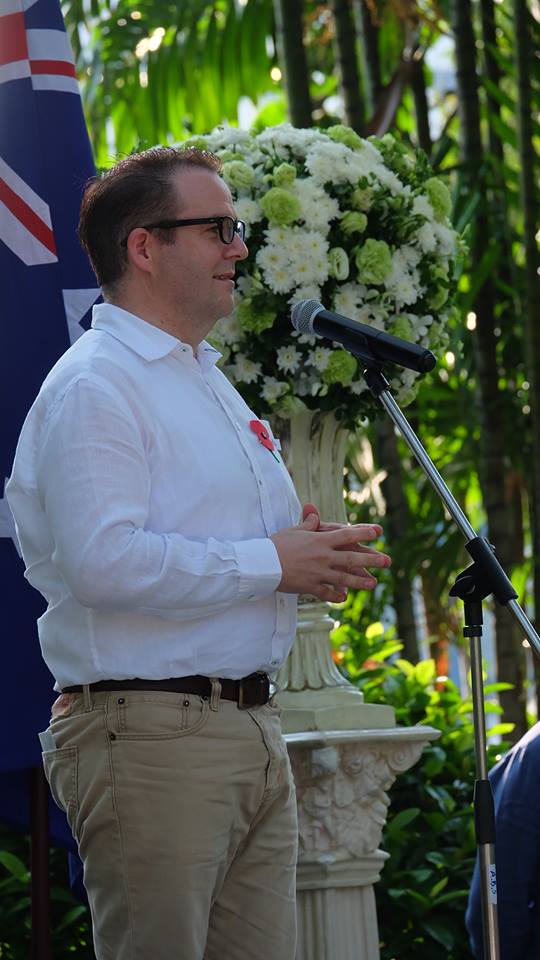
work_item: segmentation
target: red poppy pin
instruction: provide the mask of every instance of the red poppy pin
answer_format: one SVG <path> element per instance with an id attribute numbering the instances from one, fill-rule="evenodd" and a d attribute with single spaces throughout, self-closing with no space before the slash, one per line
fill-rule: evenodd
<path id="1" fill-rule="evenodd" d="M 274 448 L 274 444 L 267 429 L 261 421 L 254 419 L 249 422 L 250 429 L 255 433 L 259 441 L 266 449 L 270 451 L 279 464 L 279 459 L 276 454 Z"/>

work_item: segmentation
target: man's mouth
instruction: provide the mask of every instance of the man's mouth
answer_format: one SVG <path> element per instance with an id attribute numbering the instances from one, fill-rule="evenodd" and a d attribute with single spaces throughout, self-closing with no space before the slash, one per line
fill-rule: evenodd
<path id="1" fill-rule="evenodd" d="M 230 282 L 234 284 L 235 277 L 234 273 L 226 273 L 219 275 L 215 275 L 214 279 Z"/>

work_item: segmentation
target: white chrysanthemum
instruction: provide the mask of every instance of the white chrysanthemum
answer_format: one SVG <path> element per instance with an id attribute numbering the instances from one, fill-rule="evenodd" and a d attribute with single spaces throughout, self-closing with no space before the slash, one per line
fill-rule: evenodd
<path id="1" fill-rule="evenodd" d="M 348 283 L 339 286 L 335 291 L 333 301 L 333 310 L 346 316 L 350 316 L 364 305 L 367 293 L 367 288 L 364 284 Z"/>
<path id="2" fill-rule="evenodd" d="M 330 348 L 322 347 L 317 347 L 309 353 L 309 362 L 317 371 L 322 372 L 327 368 L 332 351 Z"/>
<path id="3" fill-rule="evenodd" d="M 433 208 L 427 197 L 423 195 L 414 197 L 412 208 L 412 214 L 425 217 L 430 223 L 435 223 L 435 218 Z"/>
<path id="4" fill-rule="evenodd" d="M 452 256 L 456 250 L 456 234 L 453 230 L 441 223 L 436 223 L 434 226 L 434 230 L 438 245 L 438 249 L 440 254 L 445 257 Z"/>
<path id="5" fill-rule="evenodd" d="M 265 377 L 263 381 L 263 386 L 261 391 L 261 395 L 264 400 L 269 403 L 273 403 L 287 392 L 288 388 L 288 384 L 283 381 L 279 381 L 274 377 Z"/>
<path id="6" fill-rule="evenodd" d="M 277 362 L 277 366 L 286 373 L 294 373 L 299 367 L 302 356 L 300 352 L 292 345 L 287 345 L 279 348 L 276 352 Z"/>
<path id="7" fill-rule="evenodd" d="M 227 345 L 237 342 L 242 337 L 242 332 L 240 324 L 234 311 L 232 314 L 226 317 L 219 319 L 212 330 L 212 336 L 216 341 Z"/>
<path id="8" fill-rule="evenodd" d="M 315 373 L 309 374 L 304 371 L 294 379 L 294 384 L 295 392 L 300 396 L 316 396 L 322 388 L 322 382 Z"/>
<path id="9" fill-rule="evenodd" d="M 417 301 L 419 296 L 423 291 L 420 281 L 418 270 L 414 268 L 408 269 L 408 257 L 400 248 L 394 252 L 392 260 L 392 267 L 391 272 L 385 283 L 386 290 L 392 295 L 396 303 L 398 309 L 405 305 L 412 305 Z"/>
<path id="10" fill-rule="evenodd" d="M 209 148 L 213 151 L 221 150 L 237 146 L 249 150 L 251 138 L 248 132 L 238 128 L 230 126 L 225 126 L 217 129 L 205 138 Z"/>
<path id="11" fill-rule="evenodd" d="M 325 258 L 325 261 L 328 257 L 329 247 L 328 241 L 318 232 L 312 231 L 304 231 L 303 236 L 304 245 L 303 248 L 305 255 L 306 253 L 312 258 Z"/>
<path id="12" fill-rule="evenodd" d="M 318 234 L 295 227 L 288 230 L 281 228 L 273 228 L 267 231 L 268 243 L 257 252 L 256 261 L 263 272 L 265 283 L 276 293 L 285 293 L 293 290 L 297 287 L 305 288 L 323 284 L 329 277 L 328 242 Z"/>
<path id="13" fill-rule="evenodd" d="M 337 218 L 339 214 L 339 206 L 338 201 L 327 193 L 318 185 L 306 178 L 296 179 L 293 185 L 293 191 L 301 205 L 302 218 L 309 230 L 316 230 L 325 235 L 329 232 L 331 221 Z"/>
<path id="14" fill-rule="evenodd" d="M 418 230 L 416 234 L 416 238 L 419 246 L 423 253 L 431 253 L 435 251 L 437 247 L 437 239 L 433 224 L 429 222 L 425 222 Z"/>
<path id="15" fill-rule="evenodd" d="M 398 309 L 405 305 L 411 305 L 417 302 L 421 289 L 419 285 L 415 283 L 413 277 L 407 272 L 400 269 L 393 269 L 389 279 L 386 281 L 386 288 L 393 296 Z"/>
<path id="16" fill-rule="evenodd" d="M 321 293 L 320 287 L 316 284 L 308 284 L 306 285 L 302 285 L 297 288 L 289 299 L 288 303 L 292 306 L 301 301 L 306 300 L 314 300 L 319 301 Z"/>
<path id="17" fill-rule="evenodd" d="M 238 219 L 242 220 L 248 226 L 262 219 L 263 215 L 259 204 L 254 200 L 247 198 L 240 198 L 235 203 L 235 208 Z"/>
<path id="18" fill-rule="evenodd" d="M 419 316 L 412 313 L 402 312 L 401 314 L 412 326 L 414 333 L 414 338 L 416 342 L 420 342 L 427 336 L 429 328 L 433 319 L 431 315 Z"/>
<path id="19" fill-rule="evenodd" d="M 290 241 L 291 234 L 294 234 L 294 229 L 277 226 L 270 227 L 264 232 L 267 239 L 267 243 L 276 246 L 280 247 Z M 295 229 L 299 232 L 298 228 Z"/>
<path id="20" fill-rule="evenodd" d="M 259 267 L 265 272 L 285 269 L 289 265 L 290 259 L 283 245 L 277 245 L 272 243 L 268 243 L 260 248 L 256 256 L 256 261 Z"/>
<path id="21" fill-rule="evenodd" d="M 307 286 L 313 283 L 322 284 L 327 278 L 328 274 L 327 263 L 324 261 L 317 261 L 313 262 L 305 256 L 292 258 L 289 265 L 292 277 L 293 286 Z"/>
<path id="22" fill-rule="evenodd" d="M 265 281 L 268 287 L 276 294 L 283 293 L 290 293 L 295 286 L 295 280 L 291 273 L 290 269 L 283 267 L 277 267 L 275 268 L 269 268 L 264 270 Z"/>
<path id="23" fill-rule="evenodd" d="M 365 381 L 361 379 L 351 383 L 349 387 L 350 391 L 355 395 L 358 396 L 364 393 L 368 392 L 369 389 Z"/>
<path id="24" fill-rule="evenodd" d="M 289 158 L 291 153 L 300 158 L 304 157 L 307 149 L 315 141 L 321 139 L 321 134 L 316 129 L 297 129 L 287 123 L 277 127 L 264 129 L 257 137 L 259 147 L 263 150 L 270 151 L 281 159 Z"/>
<path id="25" fill-rule="evenodd" d="M 233 366 L 235 381 L 248 384 L 256 381 L 261 374 L 261 364 L 253 361 L 239 352 L 235 357 L 235 361 Z"/>
<path id="26" fill-rule="evenodd" d="M 337 143 L 329 144 L 327 141 L 321 144 L 315 144 L 307 153 L 305 164 L 315 182 L 322 186 L 328 183 L 350 183 L 356 185 L 361 177 L 368 175 L 375 169 L 376 164 L 373 160 L 369 151 L 354 151 L 343 144 Z"/>
<path id="27" fill-rule="evenodd" d="M 305 252 L 305 244 L 304 231 L 296 227 L 287 232 L 287 234 L 280 246 L 285 249 L 289 258 L 292 258 L 301 255 Z"/>
<path id="28" fill-rule="evenodd" d="M 401 260 L 407 269 L 415 269 L 420 263 L 422 258 L 421 254 L 417 248 L 409 244 L 405 244 L 399 248 L 399 255 Z"/>
<path id="29" fill-rule="evenodd" d="M 298 332 L 297 330 L 293 330 L 292 335 L 297 341 L 300 345 L 306 345 L 312 347 L 318 342 L 318 338 L 314 335 L 310 335 Z"/>
<path id="30" fill-rule="evenodd" d="M 388 170 L 388 167 L 379 166 L 375 172 L 378 182 L 382 183 L 383 187 L 387 187 L 394 196 L 401 194 L 406 193 L 405 188 L 401 181 L 392 170 Z"/>

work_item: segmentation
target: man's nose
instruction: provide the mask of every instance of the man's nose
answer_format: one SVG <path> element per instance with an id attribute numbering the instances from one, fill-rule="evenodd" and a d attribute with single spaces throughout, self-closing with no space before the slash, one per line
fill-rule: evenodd
<path id="1" fill-rule="evenodd" d="M 236 233 L 232 243 L 228 244 L 226 248 L 226 253 L 229 258 L 234 258 L 236 260 L 242 260 L 246 258 L 249 252 L 245 242 L 241 239 L 240 234 Z"/>

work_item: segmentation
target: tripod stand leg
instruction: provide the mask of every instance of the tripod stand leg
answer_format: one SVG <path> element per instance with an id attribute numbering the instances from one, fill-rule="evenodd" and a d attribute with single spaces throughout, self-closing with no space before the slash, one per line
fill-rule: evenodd
<path id="1" fill-rule="evenodd" d="M 497 908 L 497 891 L 495 857 L 495 819 L 493 795 L 487 775 L 486 738 L 482 668 L 481 641 L 480 636 L 472 635 L 469 627 L 470 645 L 471 676 L 477 776 L 474 793 L 474 807 L 475 827 L 480 869 L 480 880 L 482 899 L 482 908 L 484 955 L 485 960 L 500 960 Z M 481 632 L 481 627 L 474 628 Z"/>

